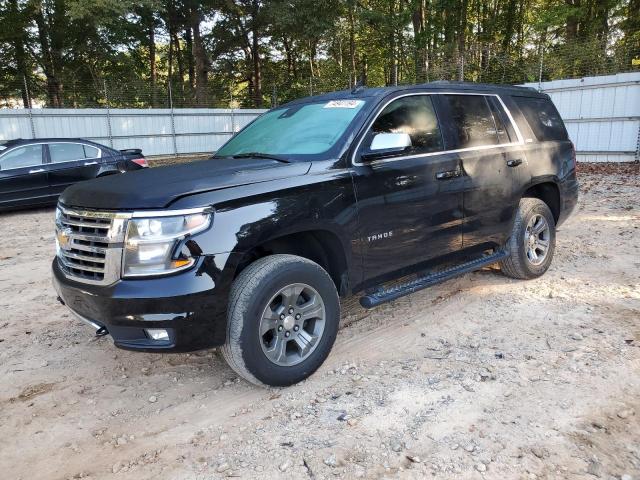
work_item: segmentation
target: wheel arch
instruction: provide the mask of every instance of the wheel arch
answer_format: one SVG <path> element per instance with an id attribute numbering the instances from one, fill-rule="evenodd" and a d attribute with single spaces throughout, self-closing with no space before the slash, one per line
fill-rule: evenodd
<path id="1" fill-rule="evenodd" d="M 97 174 L 96 173 L 96 178 L 112 175 L 120 173 L 120 172 L 117 168 L 117 167 L 109 165 L 104 165 L 102 166 L 101 166 Z"/>
<path id="2" fill-rule="evenodd" d="M 253 247 L 243 254 L 234 273 L 234 279 L 251 263 L 261 258 L 274 254 L 290 254 L 306 258 L 318 264 L 328 272 L 333 281 L 340 296 L 344 296 L 348 292 L 349 286 L 348 276 L 349 262 L 340 238 L 335 232 L 327 229 L 311 229 L 286 234 L 271 238 Z"/>
<path id="3" fill-rule="evenodd" d="M 552 179 L 544 179 L 527 187 L 523 193 L 521 198 L 537 198 L 544 202 L 548 206 L 551 211 L 555 221 L 557 223 L 559 219 L 561 210 L 561 203 L 560 190 L 557 182 Z"/>

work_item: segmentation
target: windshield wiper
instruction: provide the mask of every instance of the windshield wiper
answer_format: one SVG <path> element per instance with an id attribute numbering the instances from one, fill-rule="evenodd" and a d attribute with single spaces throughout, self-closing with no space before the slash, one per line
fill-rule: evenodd
<path id="1" fill-rule="evenodd" d="M 274 160 L 279 161 L 285 163 L 291 163 L 290 160 L 280 156 L 266 153 L 258 152 L 248 152 L 232 155 L 233 158 L 261 158 Z"/>

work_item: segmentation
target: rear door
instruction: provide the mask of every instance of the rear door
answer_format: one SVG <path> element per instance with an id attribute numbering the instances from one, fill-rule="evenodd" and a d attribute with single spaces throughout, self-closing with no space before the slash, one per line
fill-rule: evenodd
<path id="1" fill-rule="evenodd" d="M 42 144 L 35 144 L 16 147 L 3 153 L 0 152 L 0 207 L 25 206 L 46 203 L 52 199 L 48 190 L 47 176 L 44 163 L 44 149 Z"/>
<path id="2" fill-rule="evenodd" d="M 91 179 L 96 177 L 100 168 L 101 156 L 101 149 L 87 144 L 68 142 L 53 142 L 48 144 L 48 156 L 49 182 L 53 194 L 59 195 L 69 186 L 80 181 Z"/>
<path id="3" fill-rule="evenodd" d="M 481 94 L 452 94 L 442 94 L 442 104 L 448 115 L 448 135 L 458 153 L 465 179 L 463 202 L 464 219 L 463 234 L 463 248 L 489 248 L 503 245 L 509 235 L 517 206 L 519 191 L 517 178 L 524 162 L 521 150 L 521 139 L 498 96 Z"/>
<path id="4" fill-rule="evenodd" d="M 353 174 L 359 219 L 361 227 L 360 240 L 364 254 L 365 283 L 375 283 L 417 268 L 421 262 L 432 260 L 460 249 L 462 241 L 462 182 L 459 176 L 459 159 L 456 153 L 445 153 L 439 122 L 431 95 L 415 93 L 398 97 L 383 105 L 360 142 L 353 159 Z M 413 144 L 410 150 L 382 159 L 366 161 L 362 158 L 376 133 L 408 133 Z"/>

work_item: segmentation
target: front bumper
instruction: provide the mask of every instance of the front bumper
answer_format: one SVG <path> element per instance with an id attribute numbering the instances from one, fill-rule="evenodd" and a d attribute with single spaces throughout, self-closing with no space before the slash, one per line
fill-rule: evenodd
<path id="1" fill-rule="evenodd" d="M 202 257 L 195 268 L 173 275 L 165 277 L 125 280 L 119 280 L 108 286 L 84 284 L 66 277 L 55 258 L 52 265 L 53 284 L 61 301 L 84 322 L 96 327 L 105 327 L 111 335 L 117 347 L 132 350 L 164 352 L 187 352 L 222 345 L 226 337 L 226 311 L 232 274 L 228 274 L 220 265 L 229 265 L 229 253 Z M 169 339 L 155 340 L 147 334 L 146 329 L 166 329 Z"/>

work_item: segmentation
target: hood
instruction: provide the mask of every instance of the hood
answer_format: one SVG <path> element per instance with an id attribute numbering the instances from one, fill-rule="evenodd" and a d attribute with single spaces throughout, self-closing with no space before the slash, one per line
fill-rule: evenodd
<path id="1" fill-rule="evenodd" d="M 100 178 L 79 183 L 69 187 L 61 195 L 60 202 L 70 207 L 113 210 L 156 209 L 164 208 L 179 198 L 193 194 L 295 176 L 305 175 L 309 171 L 311 164 L 306 162 L 284 163 L 267 159 L 233 159 L 212 159 L 170 166 L 144 169 Z"/>

